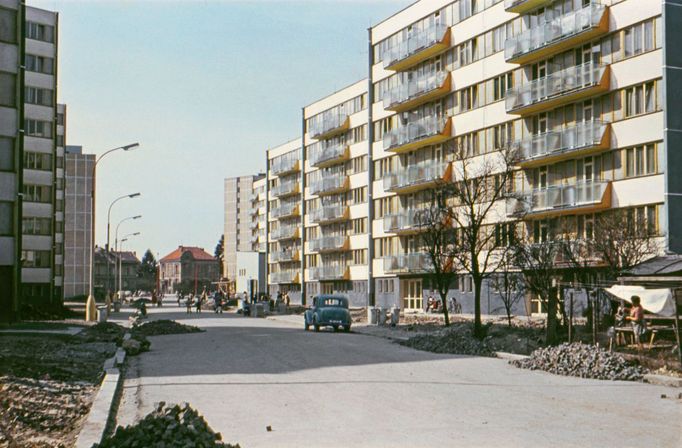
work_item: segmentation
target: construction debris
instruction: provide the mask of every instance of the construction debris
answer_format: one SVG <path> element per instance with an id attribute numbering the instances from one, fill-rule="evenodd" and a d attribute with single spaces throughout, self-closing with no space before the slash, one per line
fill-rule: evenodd
<path id="1" fill-rule="evenodd" d="M 195 333 L 205 331 L 195 326 L 186 325 L 170 320 L 154 320 L 138 325 L 133 328 L 133 335 L 139 334 L 145 336 L 151 336 L 175 334 Z"/>
<path id="2" fill-rule="evenodd" d="M 194 447 L 198 448 L 211 447 L 239 448 L 239 445 L 223 444 L 221 434 L 213 431 L 208 425 L 203 417 L 187 403 L 166 406 L 165 402 L 159 402 L 153 411 L 136 424 L 125 427 L 118 427 L 113 436 L 92 447 L 103 448 L 128 447 Z"/>
<path id="3" fill-rule="evenodd" d="M 640 366 L 627 361 L 619 355 L 595 346 L 579 343 L 569 344 L 565 343 L 558 346 L 537 349 L 527 359 L 510 361 L 511 364 L 517 367 L 533 370 L 541 370 L 560 375 L 607 380 L 620 380 L 641 381 L 647 370 Z"/>
<path id="4" fill-rule="evenodd" d="M 491 357 L 495 356 L 494 352 L 485 341 L 479 340 L 473 337 L 472 326 L 463 324 L 452 326 L 433 334 L 422 334 L 414 336 L 400 343 L 406 346 L 417 349 L 437 353 L 444 353 L 483 356 Z"/>

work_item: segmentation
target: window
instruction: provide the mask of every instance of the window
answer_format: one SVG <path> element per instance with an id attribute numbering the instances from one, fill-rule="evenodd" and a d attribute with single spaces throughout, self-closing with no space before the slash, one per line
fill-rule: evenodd
<path id="1" fill-rule="evenodd" d="M 51 218 L 23 218 L 22 223 L 22 234 L 31 235 L 51 235 Z"/>
<path id="2" fill-rule="evenodd" d="M 52 138 L 52 127 L 50 122 L 46 121 L 42 121 L 30 119 L 26 119 L 24 128 L 26 135 L 31 136 L 45 138 Z"/>
<path id="3" fill-rule="evenodd" d="M 28 21 L 26 24 L 26 37 L 30 39 L 38 40 L 46 42 L 54 42 L 54 27 L 52 26 Z"/>
<path id="4" fill-rule="evenodd" d="M 511 72 L 504 75 L 497 77 L 493 79 L 493 101 L 501 100 L 505 97 L 505 93 L 509 88 L 513 87 L 512 82 L 512 74 Z"/>
<path id="5" fill-rule="evenodd" d="M 13 171 L 15 166 L 14 159 L 14 139 L 7 137 L 0 137 L 0 171 Z"/>
<path id="6" fill-rule="evenodd" d="M 11 43 L 17 43 L 16 29 L 17 31 L 17 16 L 16 11 L 10 9 L 0 8 L 0 41 Z"/>
<path id="7" fill-rule="evenodd" d="M 24 185 L 23 196 L 24 194 L 23 200 L 27 202 L 52 203 L 52 191 L 51 187 L 47 186 L 33 185 Z"/>
<path id="8" fill-rule="evenodd" d="M 647 205 L 645 206 L 634 207 L 626 209 L 626 225 L 636 234 L 645 231 L 647 235 L 656 235 L 659 233 L 658 224 L 658 205 Z"/>
<path id="9" fill-rule="evenodd" d="M 460 111 L 467 111 L 472 109 L 478 107 L 478 85 L 474 85 L 463 89 L 459 92 L 460 96 Z"/>
<path id="10" fill-rule="evenodd" d="M 625 89 L 625 117 L 630 117 L 645 113 L 653 112 L 657 110 L 657 103 L 658 101 L 655 81 L 650 81 L 642 85 L 633 86 Z"/>
<path id="11" fill-rule="evenodd" d="M 21 257 L 21 263 L 22 267 L 29 268 L 49 268 L 51 264 L 51 251 L 23 250 L 22 249 Z"/>
<path id="12" fill-rule="evenodd" d="M 25 59 L 25 69 L 29 71 L 47 74 L 53 74 L 53 66 L 54 60 L 51 58 L 39 56 L 28 54 L 26 54 Z"/>
<path id="13" fill-rule="evenodd" d="M 25 103 L 49 106 L 53 106 L 53 90 L 40 88 L 27 86 L 25 89 Z"/>
<path id="14" fill-rule="evenodd" d="M 52 170 L 51 154 L 28 152 L 24 152 L 24 168 L 28 169 L 50 171 Z"/>
<path id="15" fill-rule="evenodd" d="M 17 103 L 16 86 L 16 75 L 9 73 L 0 72 L 0 106 L 16 107 Z"/>
<path id="16" fill-rule="evenodd" d="M 634 177 L 657 173 L 657 155 L 656 144 L 650 144 L 629 148 L 625 150 L 625 161 L 626 177 Z"/>
<path id="17" fill-rule="evenodd" d="M 14 228 L 14 221 L 13 204 L 9 202 L 0 202 L 0 235 L 12 235 Z"/>

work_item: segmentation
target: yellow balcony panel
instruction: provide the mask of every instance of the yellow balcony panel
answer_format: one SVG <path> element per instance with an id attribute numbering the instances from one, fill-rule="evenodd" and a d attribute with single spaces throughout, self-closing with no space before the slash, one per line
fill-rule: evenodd
<path id="1" fill-rule="evenodd" d="M 384 68 L 388 70 L 397 71 L 403 71 L 418 64 L 447 50 L 451 44 L 451 36 L 450 29 L 447 25 L 439 24 L 430 28 L 419 31 L 405 41 L 398 44 L 389 50 L 384 59 Z"/>
<path id="2" fill-rule="evenodd" d="M 401 112 L 412 109 L 418 106 L 445 96 L 450 93 L 452 74 L 449 72 L 441 78 L 436 77 L 431 84 L 429 79 L 424 80 L 424 86 L 419 86 L 419 79 L 416 83 L 410 82 L 403 86 L 399 86 L 388 100 L 388 106 L 384 108 L 397 112 Z M 414 83 L 418 85 L 413 87 Z M 409 91 L 414 89 L 414 92 Z"/>
<path id="3" fill-rule="evenodd" d="M 507 112 L 524 116 L 555 108 L 559 106 L 603 93 L 608 91 L 610 87 L 610 66 L 595 64 L 590 62 L 579 66 L 570 67 L 522 85 L 516 86 L 508 91 L 505 101 Z"/>
<path id="4" fill-rule="evenodd" d="M 555 0 L 505 0 L 505 10 L 512 13 L 523 14 L 547 5 L 552 3 Z"/>
<path id="5" fill-rule="evenodd" d="M 452 138 L 451 135 L 451 118 L 444 119 L 439 117 L 426 117 L 418 121 L 392 130 L 385 134 L 383 141 L 384 150 L 399 153 L 407 152 L 422 147 L 442 143 Z"/>
<path id="6" fill-rule="evenodd" d="M 611 124 L 599 121 L 589 121 L 558 131 L 550 131 L 515 143 L 518 147 L 520 156 L 518 166 L 526 169 L 559 162 L 577 157 L 584 157 L 608 150 L 611 146 Z"/>

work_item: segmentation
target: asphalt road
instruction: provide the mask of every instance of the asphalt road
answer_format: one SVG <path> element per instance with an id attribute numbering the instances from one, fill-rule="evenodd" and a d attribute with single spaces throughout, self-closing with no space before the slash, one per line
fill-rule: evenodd
<path id="1" fill-rule="evenodd" d="M 222 433 L 226 442 L 239 442 L 243 448 L 268 447 L 583 447 L 682 447 L 682 400 L 676 399 L 680 390 L 638 383 L 586 380 L 515 369 L 502 360 L 434 354 L 408 349 L 384 339 L 357 334 L 304 332 L 302 328 L 289 322 L 207 313 L 186 315 L 177 308 L 151 309 L 151 318 L 170 318 L 206 328 L 206 333 L 152 337 L 152 351 L 131 359 L 119 413 L 119 424 L 128 424 L 150 412 L 155 402 L 189 402 L 203 414 L 213 429 Z"/>

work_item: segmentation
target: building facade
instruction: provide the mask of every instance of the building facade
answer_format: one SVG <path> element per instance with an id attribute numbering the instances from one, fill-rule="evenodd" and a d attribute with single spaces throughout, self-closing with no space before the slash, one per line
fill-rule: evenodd
<path id="1" fill-rule="evenodd" d="M 252 250 L 253 243 L 252 239 L 253 229 L 251 225 L 252 221 L 252 200 L 254 183 L 265 176 L 259 175 L 228 178 L 224 180 L 224 250 L 223 273 L 230 281 L 234 281 L 236 277 L 236 264 L 237 252 Z"/>
<path id="2" fill-rule="evenodd" d="M 209 288 L 220 279 L 220 262 L 202 248 L 189 246 L 180 246 L 159 261 L 160 269 L 160 287 L 164 293 L 175 293 L 179 291 L 186 293 L 200 293 L 204 287 Z"/>
<path id="3" fill-rule="evenodd" d="M 70 297 L 88 294 L 89 282 L 89 270 L 91 254 L 90 248 L 92 221 L 92 214 L 90 193 L 92 188 L 94 163 L 96 158 L 95 154 L 82 154 L 82 147 L 67 145 L 65 157 L 65 212 L 64 221 L 65 225 L 64 234 L 64 297 Z"/>
<path id="4" fill-rule="evenodd" d="M 97 290 L 98 294 L 105 294 L 104 286 L 112 281 L 112 276 L 115 276 L 116 290 L 120 290 L 125 291 L 135 291 L 141 288 L 141 277 L 140 270 L 141 262 L 137 257 L 135 252 L 127 251 L 111 251 L 107 252 L 104 248 L 96 247 L 95 251 L 94 278 L 95 285 L 98 285 Z M 84 294 L 87 294 L 87 284 Z"/>

